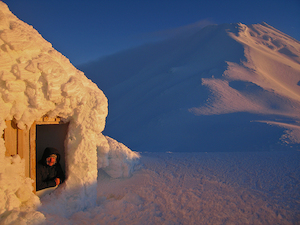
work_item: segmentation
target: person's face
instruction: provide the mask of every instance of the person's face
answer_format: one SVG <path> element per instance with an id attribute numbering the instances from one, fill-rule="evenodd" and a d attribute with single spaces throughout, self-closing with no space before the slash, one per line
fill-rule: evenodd
<path id="1" fill-rule="evenodd" d="M 49 157 L 47 158 L 46 159 L 47 165 L 49 166 L 53 166 L 56 162 L 56 157 Z"/>

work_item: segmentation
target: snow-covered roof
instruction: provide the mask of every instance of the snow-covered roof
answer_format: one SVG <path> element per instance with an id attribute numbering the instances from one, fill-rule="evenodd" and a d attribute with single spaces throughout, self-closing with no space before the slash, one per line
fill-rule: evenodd
<path id="1" fill-rule="evenodd" d="M 1 1 L 1 32 L 0 36 L 1 54 L 1 68 L 0 72 L 1 82 L 0 90 L 1 94 L 1 106 L 0 117 L 4 120 L 16 119 L 19 129 L 26 129 L 36 120 L 44 115 L 57 116 L 67 119 L 77 115 L 78 120 L 85 120 L 89 118 L 88 123 L 90 123 L 89 128 L 94 130 L 99 133 L 104 129 L 105 122 L 105 118 L 107 114 L 107 100 L 104 94 L 93 82 L 86 78 L 82 72 L 78 70 L 71 64 L 67 58 L 55 50 L 50 43 L 43 39 L 41 35 L 31 26 L 21 21 L 9 11 L 8 7 Z M 79 115 L 83 113 L 83 118 Z M 93 124 L 90 120 L 94 120 Z"/>

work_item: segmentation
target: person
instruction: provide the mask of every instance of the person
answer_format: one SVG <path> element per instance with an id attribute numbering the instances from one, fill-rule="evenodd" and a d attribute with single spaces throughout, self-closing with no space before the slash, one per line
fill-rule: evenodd
<path id="1" fill-rule="evenodd" d="M 60 156 L 59 151 L 55 148 L 47 147 L 44 151 L 42 158 L 39 161 L 37 165 L 36 172 L 37 170 L 36 186 L 36 190 L 38 195 L 38 191 L 52 187 L 56 187 L 60 184 L 64 182 L 65 178 L 65 176 L 60 164 Z"/>

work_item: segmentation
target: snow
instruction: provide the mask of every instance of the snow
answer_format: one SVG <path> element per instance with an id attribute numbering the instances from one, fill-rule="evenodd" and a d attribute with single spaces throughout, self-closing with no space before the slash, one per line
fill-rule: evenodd
<path id="1" fill-rule="evenodd" d="M 12 157 L 8 158 L 1 157 L 0 178 L 0 206 L 1 224 L 13 224 L 17 221 L 21 224 L 35 224 L 41 222 L 45 220 L 45 216 L 41 213 L 33 210 L 40 205 L 40 201 L 38 197 L 33 194 L 32 180 L 24 175 L 25 173 L 25 167 L 24 160 L 21 160 L 20 156 L 17 155 Z"/>
<path id="2" fill-rule="evenodd" d="M 86 75 L 94 80 L 104 92 L 109 100 L 109 114 L 107 118 L 107 125 L 104 134 L 115 138 L 135 150 L 142 151 L 168 151 L 177 152 L 186 151 L 190 152 L 199 151 L 232 151 L 236 148 L 240 151 L 287 150 L 299 148 L 299 141 L 288 141 L 289 136 L 294 140 L 300 140 L 292 136 L 297 134 L 289 129 L 294 126 L 299 128 L 300 94 L 299 82 L 300 78 L 300 42 L 288 36 L 265 23 L 249 25 L 238 23 L 207 26 L 193 34 L 175 37 L 158 43 L 153 43 L 118 53 L 79 67 Z M 280 122 L 281 126 L 270 126 L 271 122 Z M 271 121 L 260 125 L 255 121 Z M 240 146 L 235 145 L 239 140 L 243 140 Z M 285 135 L 292 132 L 294 135 Z"/>
<path id="3" fill-rule="evenodd" d="M 45 115 L 52 117 L 59 116 L 69 127 L 65 143 L 66 181 L 54 192 L 40 199 L 33 193 L 32 180 L 24 175 L 25 161 L 18 156 L 5 157 L 5 144 L 2 137 L 0 141 L 0 224 L 296 224 L 300 221 L 299 164 L 299 145 L 300 141 L 299 122 L 300 97 L 299 80 L 300 68 L 299 64 L 300 46 L 298 42 L 265 23 L 256 25 L 228 24 L 209 26 L 195 33 L 125 51 L 88 65 L 87 74 L 96 73 L 98 86 L 72 65 L 67 58 L 59 53 L 35 30 L 12 14 L 4 3 L 0 1 L 0 130 L 5 131 L 5 120 L 14 119 L 20 129 L 29 129 L 33 122 Z M 108 112 L 107 95 L 109 99 L 110 114 L 106 120 Z"/>
<path id="4" fill-rule="evenodd" d="M 132 173 L 134 171 L 135 167 L 139 162 L 138 158 L 140 157 L 139 153 L 131 151 L 130 149 L 123 144 L 118 142 L 110 137 L 106 137 L 108 141 L 110 151 L 108 153 L 108 166 L 104 167 L 103 169 L 110 177 L 115 178 L 120 178 L 129 177 Z M 101 168 L 100 166 L 97 168 Z"/>
<path id="5" fill-rule="evenodd" d="M 4 121 L 14 119 L 19 129 L 28 130 L 34 122 L 45 115 L 52 117 L 60 117 L 62 121 L 69 123 L 69 128 L 65 143 L 65 152 L 67 180 L 55 191 L 55 195 L 47 202 L 56 201 L 53 204 L 49 203 L 48 213 L 52 212 L 65 216 L 69 216 L 76 212 L 96 205 L 97 191 L 97 177 L 98 169 L 107 167 L 108 172 L 116 177 L 125 177 L 130 175 L 135 161 L 139 158 L 138 154 L 133 153 L 127 148 L 102 134 L 108 110 L 107 98 L 99 88 L 80 71 L 75 68 L 66 57 L 57 52 L 33 27 L 21 21 L 9 11 L 8 7 L 0 1 L 0 21 L 1 25 L 0 42 L 1 47 L 0 52 L 0 123 L 1 137 L 6 126 Z M 6 150 L 3 138 L 0 138 L 0 178 L 1 186 L 0 190 L 1 196 L 0 203 L 1 223 L 6 224 L 38 223 L 45 219 L 45 215 L 35 209 L 41 204 L 39 198 L 33 194 L 32 180 L 25 177 L 25 161 L 18 156 L 5 157 Z M 115 164 L 119 162 L 122 166 L 114 168 L 110 163 Z"/>
<path id="6" fill-rule="evenodd" d="M 72 224 L 296 224 L 299 219 L 300 206 L 299 179 L 299 159 L 300 155 L 299 151 L 289 152 L 281 152 L 257 152 L 235 153 L 142 153 L 141 158 L 142 167 L 129 178 L 125 179 L 113 179 L 103 172 L 99 173 L 97 206 L 74 214 L 68 219 L 54 215 L 47 217 L 47 223 Z"/>

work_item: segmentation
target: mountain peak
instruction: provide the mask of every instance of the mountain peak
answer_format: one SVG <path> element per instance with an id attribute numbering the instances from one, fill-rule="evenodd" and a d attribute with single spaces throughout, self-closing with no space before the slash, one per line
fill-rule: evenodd
<path id="1" fill-rule="evenodd" d="M 255 24 L 247 26 L 241 23 L 233 24 L 210 25 L 190 36 L 175 38 L 125 51 L 120 54 L 116 54 L 81 69 L 103 89 L 110 101 L 110 113 L 107 120 L 106 134 L 115 137 L 135 149 L 151 151 L 161 150 L 172 151 L 230 151 L 287 149 L 279 143 L 280 138 L 286 143 L 299 145 L 300 138 L 294 135 L 300 131 L 299 125 L 300 97 L 299 79 L 300 69 L 300 46 L 298 42 L 267 24 Z M 254 123 L 250 121 L 265 121 Z"/>

